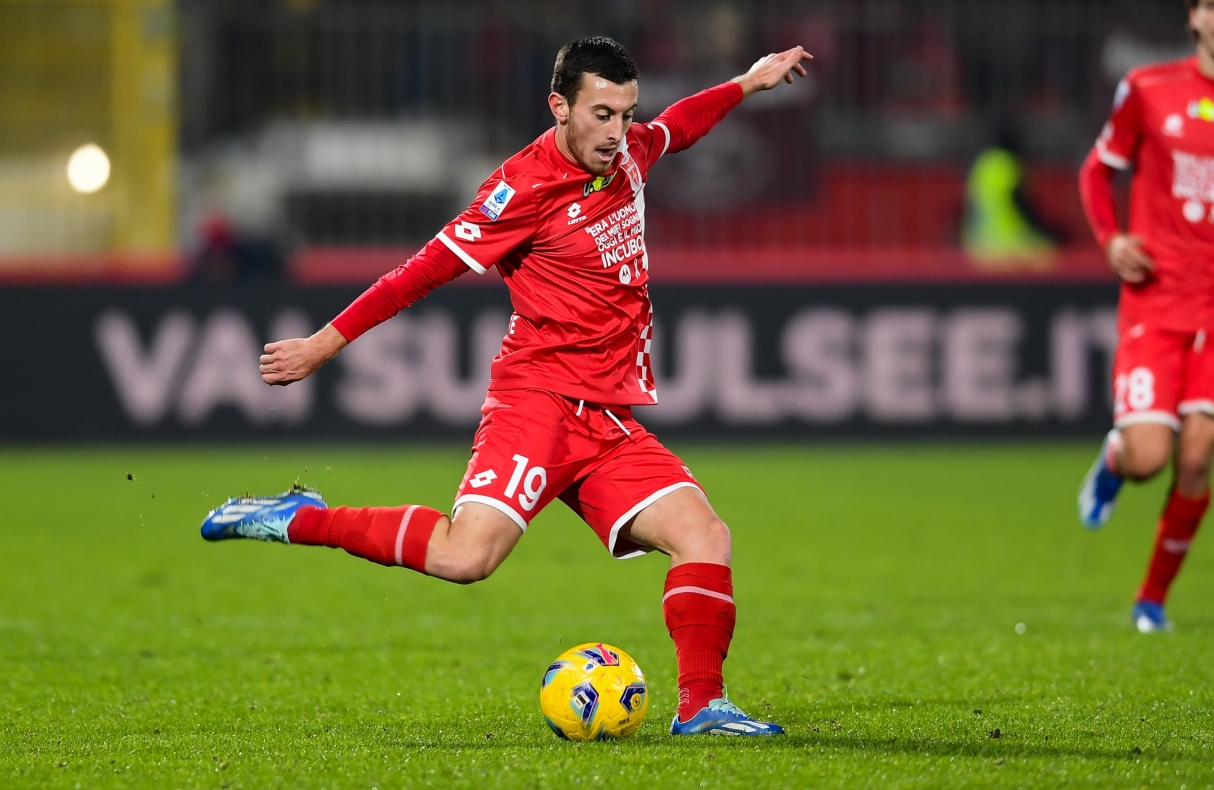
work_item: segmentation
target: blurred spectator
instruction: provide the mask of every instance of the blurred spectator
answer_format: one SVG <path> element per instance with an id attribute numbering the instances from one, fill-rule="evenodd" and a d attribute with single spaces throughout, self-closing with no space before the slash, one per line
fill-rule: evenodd
<path id="1" fill-rule="evenodd" d="M 1005 125 L 994 144 L 981 152 L 970 169 L 966 184 L 966 201 L 962 232 L 962 244 L 975 263 L 983 268 L 1017 268 L 1048 269 L 1053 265 L 1057 248 L 1061 241 L 1060 234 L 1050 229 L 1027 199 L 1023 188 L 1024 172 L 1021 149 L 1015 134 Z"/>
<path id="2" fill-rule="evenodd" d="M 241 237 L 235 232 L 229 219 L 221 214 L 214 214 L 206 219 L 201 230 L 202 244 L 192 261 L 191 282 L 209 285 L 229 285 L 276 281 L 281 278 L 284 269 L 283 257 L 272 240 L 258 237 Z"/>

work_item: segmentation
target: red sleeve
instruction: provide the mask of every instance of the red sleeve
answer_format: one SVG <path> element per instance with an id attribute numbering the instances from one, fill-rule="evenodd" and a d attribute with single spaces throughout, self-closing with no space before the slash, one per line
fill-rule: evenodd
<path id="1" fill-rule="evenodd" d="M 1096 239 L 1102 249 L 1106 249 L 1111 238 L 1119 232 L 1115 214 L 1115 202 L 1113 186 L 1115 169 L 1103 162 L 1098 148 L 1093 148 L 1080 170 L 1079 183 L 1080 193 L 1085 212 Z"/>
<path id="2" fill-rule="evenodd" d="M 647 126 L 654 127 L 653 146 L 658 149 L 648 160 L 652 162 L 664 154 L 678 152 L 689 147 L 706 134 L 743 100 L 744 96 L 741 86 L 731 81 L 705 90 L 677 102 L 666 109 Z"/>
<path id="3" fill-rule="evenodd" d="M 476 197 L 464 212 L 449 222 L 435 238 L 476 273 L 482 274 L 516 249 L 527 245 L 537 230 L 537 199 L 531 182 L 538 179 L 531 178 L 528 171 L 509 161 L 483 183 Z"/>
<path id="4" fill-rule="evenodd" d="M 1105 165 L 1118 170 L 1128 169 L 1135 159 L 1143 134 L 1142 106 L 1132 73 L 1118 85 L 1110 118 L 1104 127 L 1095 147 L 1098 157 Z"/>
<path id="5" fill-rule="evenodd" d="M 346 308 L 331 323 L 347 341 L 351 342 L 373 327 L 391 318 L 436 288 L 469 271 L 469 267 L 436 238 L 431 240 L 424 248 L 402 265 L 382 277 Z"/>

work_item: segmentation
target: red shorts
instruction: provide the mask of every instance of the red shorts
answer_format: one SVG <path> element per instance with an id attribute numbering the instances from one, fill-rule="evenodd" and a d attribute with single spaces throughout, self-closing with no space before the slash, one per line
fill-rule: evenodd
<path id="1" fill-rule="evenodd" d="M 491 391 L 482 409 L 483 417 L 474 439 L 472 456 L 457 494 L 455 508 L 472 501 L 499 509 L 524 530 L 532 518 L 558 497 L 589 524 L 613 556 L 622 559 L 641 555 L 651 549 L 618 536 L 622 527 L 640 511 L 668 493 L 685 486 L 700 489 L 687 467 L 631 416 L 631 407 L 603 407 L 540 390 Z"/>
<path id="2" fill-rule="evenodd" d="M 1210 348 L 1204 330 L 1193 332 L 1175 332 L 1137 324 L 1122 333 L 1117 348 L 1114 367 L 1114 424 L 1118 427 L 1145 422 L 1165 424 L 1178 431 L 1181 417 L 1194 413 L 1204 413 L 1214 416 L 1214 348 Z"/>

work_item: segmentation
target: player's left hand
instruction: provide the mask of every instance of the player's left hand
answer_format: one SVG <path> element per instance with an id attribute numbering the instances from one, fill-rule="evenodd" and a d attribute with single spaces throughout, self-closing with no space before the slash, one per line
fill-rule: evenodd
<path id="1" fill-rule="evenodd" d="M 803 47 L 799 46 L 783 52 L 770 54 L 757 61 L 747 73 L 733 79 L 742 87 L 745 96 L 749 96 L 759 91 L 772 89 L 782 81 L 793 84 L 793 73 L 805 78 L 808 74 L 801 62 L 814 59 Z"/>
<path id="2" fill-rule="evenodd" d="M 260 372 L 264 383 L 274 386 L 284 386 L 309 376 L 336 355 L 348 342 L 330 323 L 310 337 L 290 339 L 266 344 L 260 360 Z"/>

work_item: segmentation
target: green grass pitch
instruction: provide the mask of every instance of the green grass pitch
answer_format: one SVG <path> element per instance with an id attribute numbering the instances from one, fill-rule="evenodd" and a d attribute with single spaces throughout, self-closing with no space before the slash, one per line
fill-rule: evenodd
<path id="1" fill-rule="evenodd" d="M 673 651 L 658 606 L 667 561 L 658 555 L 620 563 L 558 502 L 539 518 L 504 567 L 484 584 L 461 587 L 356 560 L 336 550 L 248 543 L 204 544 L 196 529 L 206 510 L 239 491 L 278 492 L 297 477 L 320 487 L 332 503 L 448 505 L 467 458 L 463 448 L 7 449 L 0 456 L 0 787 L 127 788 L 664 787 L 1209 787 L 1214 785 L 1214 538 L 1199 541 L 1172 598 L 1176 633 L 1143 637 L 1129 628 L 1128 611 L 1167 481 L 1127 491 L 1111 526 L 1089 535 L 1075 522 L 1074 491 L 1097 445 L 681 447 L 733 532 L 739 624 L 725 674 L 735 701 L 789 727 L 785 739 L 672 739 L 665 733 L 675 703 Z M 649 720 L 628 742 L 573 745 L 553 738 L 538 712 L 538 684 L 549 661 L 569 645 L 601 639 L 628 650 L 646 671 L 652 692 Z"/>

